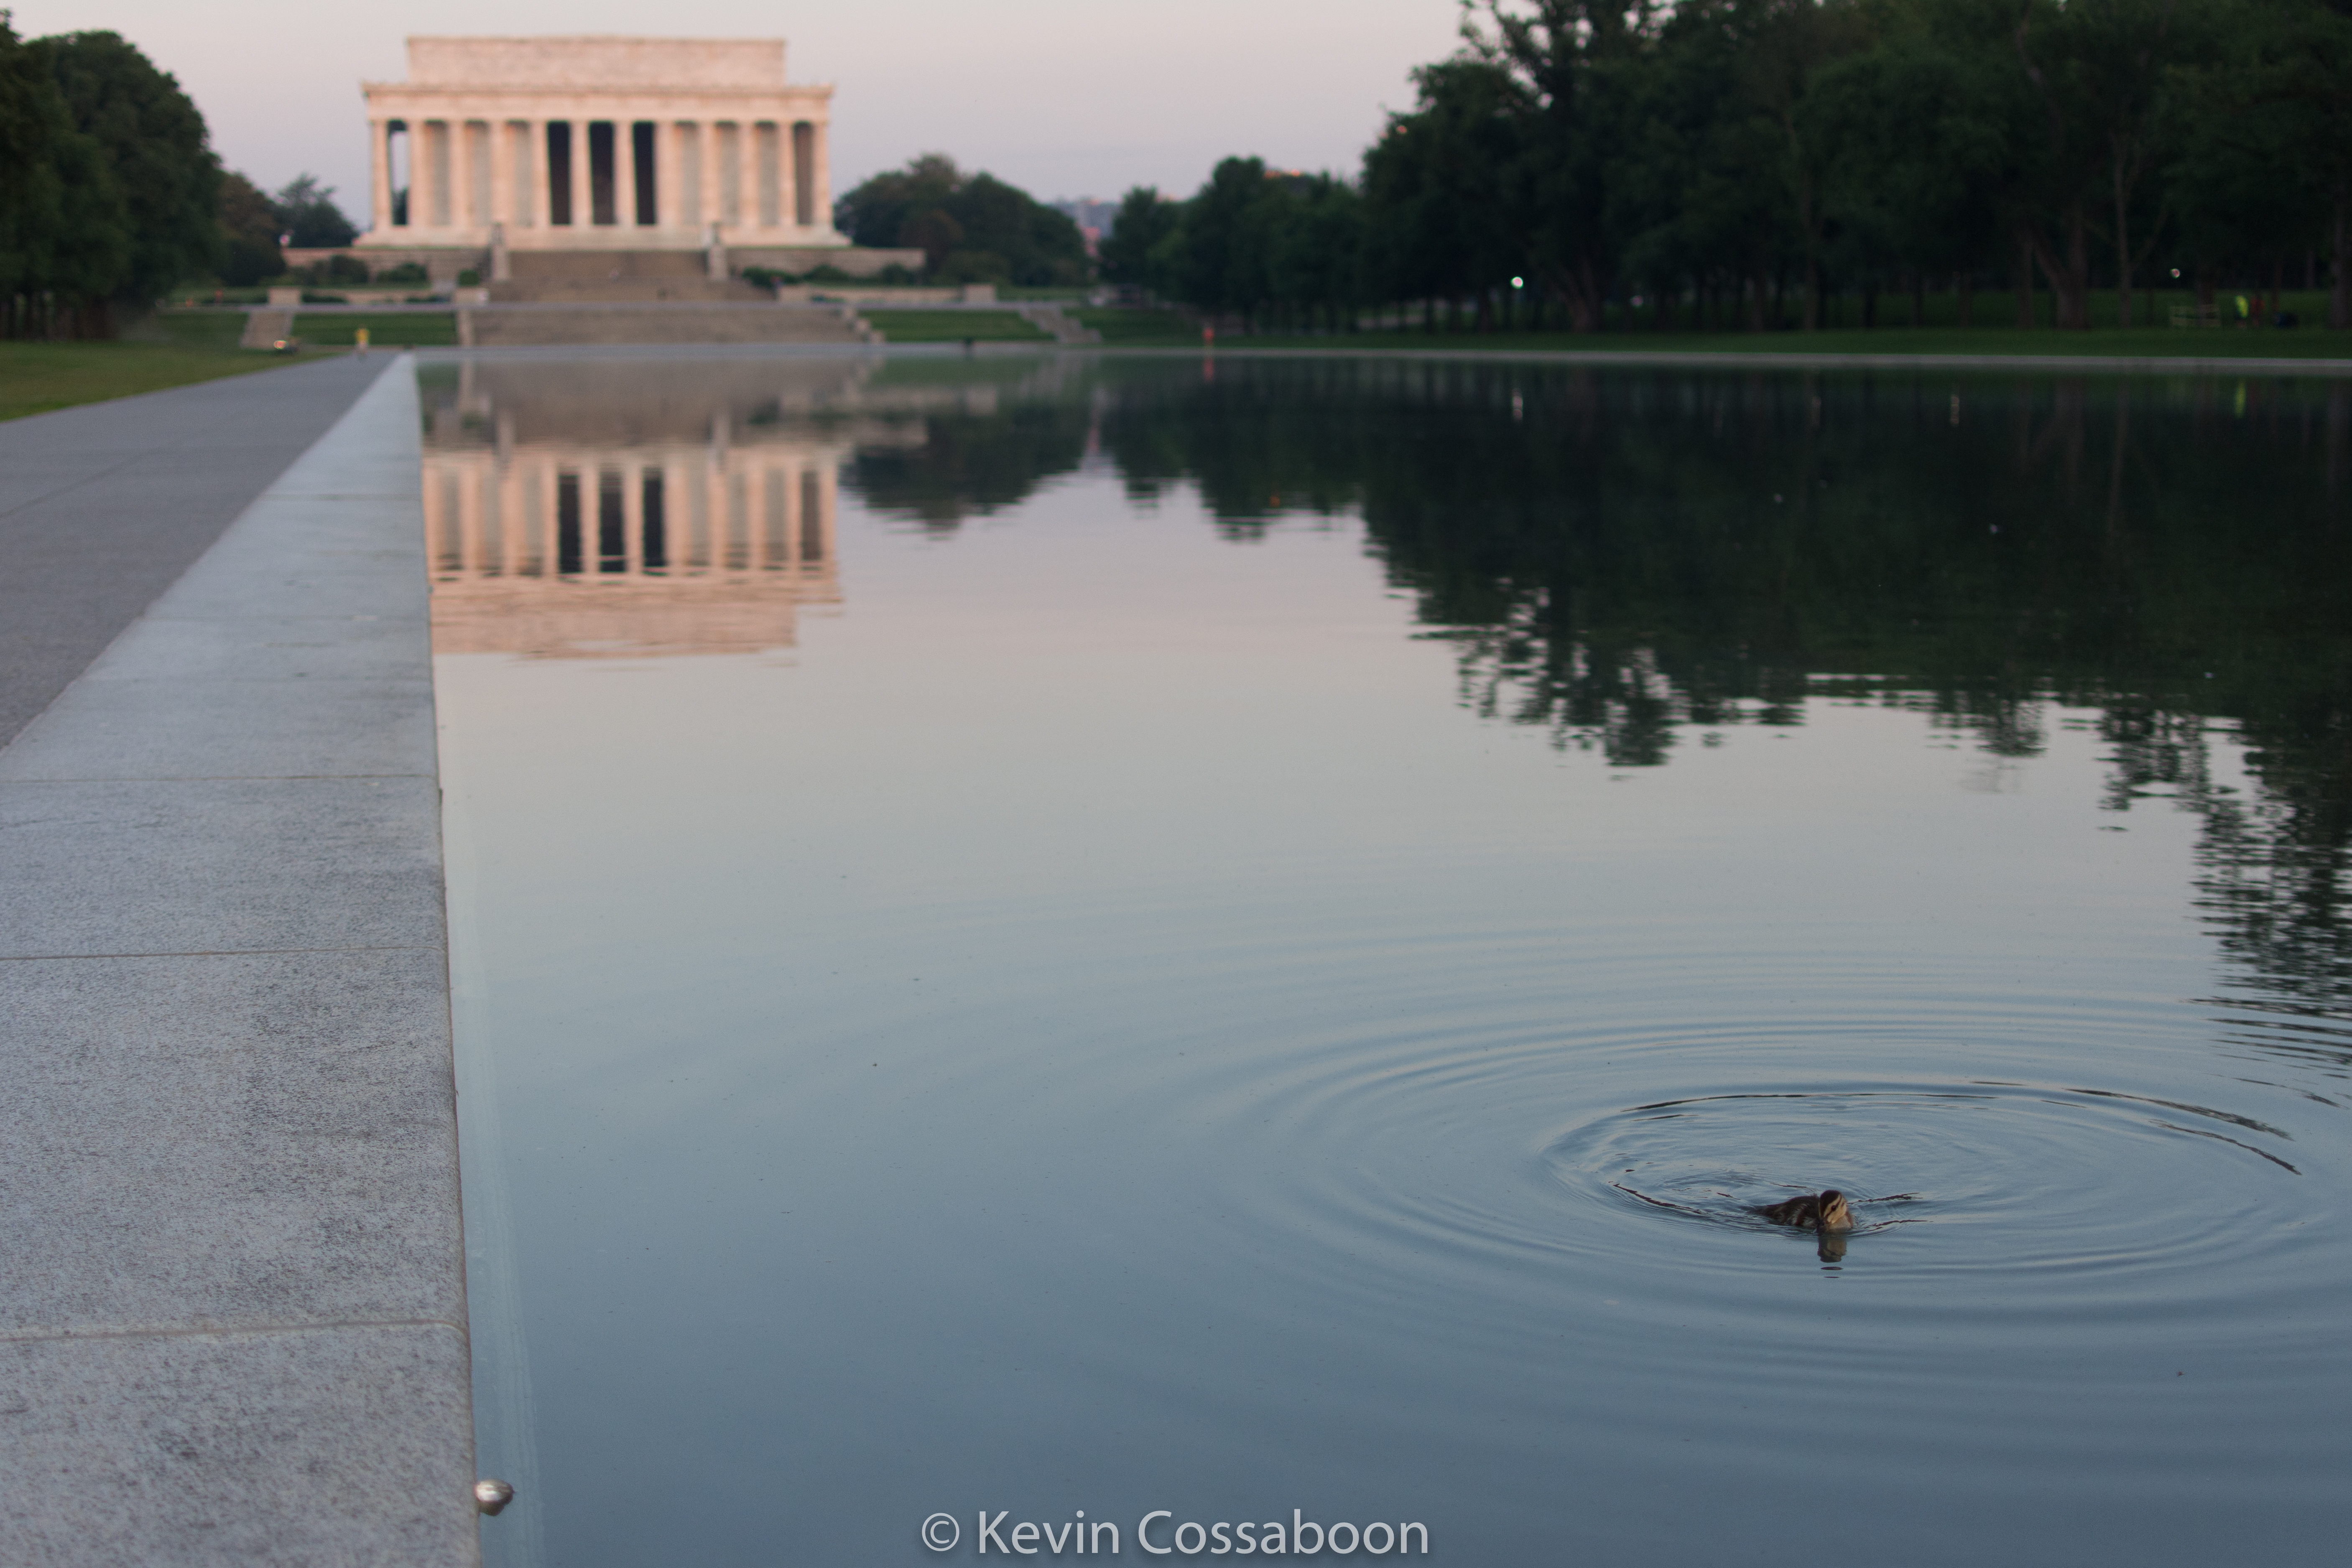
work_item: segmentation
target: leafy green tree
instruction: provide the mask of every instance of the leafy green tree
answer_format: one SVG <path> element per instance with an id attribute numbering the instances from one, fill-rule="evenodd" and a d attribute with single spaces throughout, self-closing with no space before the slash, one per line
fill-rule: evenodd
<path id="1" fill-rule="evenodd" d="M 1237 311 L 1246 319 L 1262 308 L 1272 296 L 1271 253 L 1277 196 L 1262 159 L 1235 157 L 1221 161 L 1202 190 L 1188 203 L 1171 244 L 1172 282 L 1179 298 L 1213 311 Z"/>
<path id="2" fill-rule="evenodd" d="M 1275 228 L 1269 270 L 1270 290 L 1276 300 L 1312 320 L 1318 313 L 1334 329 L 1353 323 L 1356 310 L 1364 300 L 1364 205 L 1355 187 L 1327 174 L 1278 179 Z"/>
<path id="3" fill-rule="evenodd" d="M 16 299 L 46 289 L 62 220 L 62 178 L 58 164 L 58 142 L 73 133 L 60 98 L 42 64 L 15 34 L 7 14 L 0 11 L 0 166 L 10 173 L 0 184 L 0 300 L 11 301 L 12 327 Z"/>
<path id="4" fill-rule="evenodd" d="M 944 280 L 1009 282 L 1029 286 L 1084 282 L 1089 271 L 1083 237 L 1071 218 L 985 173 L 966 174 L 944 153 L 926 153 L 900 170 L 876 174 L 836 202 L 835 226 L 860 246 L 922 247 L 930 271 Z"/>
<path id="5" fill-rule="evenodd" d="M 1810 332 L 1821 324 L 1829 216 L 1822 188 L 1834 143 L 1808 111 L 1812 81 L 1821 72 L 1861 48 L 1865 36 L 1864 20 L 1854 6 L 1833 0 L 1757 0 L 1740 19 L 1746 36 L 1739 73 L 1742 98 L 1751 112 L 1770 128 L 1780 155 L 1775 159 L 1784 210 L 1791 219 L 1805 284 L 1802 327 Z M 1884 247 L 1864 246 L 1864 256 Z"/>
<path id="6" fill-rule="evenodd" d="M 1510 162 L 1512 194 L 1505 212 L 1517 231 L 1528 266 L 1565 306 L 1577 331 L 1597 331 L 1617 280 L 1620 258 L 1607 216 L 1612 172 L 1622 155 L 1627 75 L 1652 47 L 1662 6 L 1646 0 L 1463 0 L 1466 54 L 1504 72 L 1513 89 L 1509 106 L 1520 152 Z"/>
<path id="7" fill-rule="evenodd" d="M 123 282 L 131 254 L 131 219 L 101 146 L 78 129 L 40 51 L 17 38 L 5 12 L 0 12 L 0 169 L 6 173 L 0 180 L 0 333 L 9 336 L 103 333 L 109 326 L 104 303 Z"/>
<path id="8" fill-rule="evenodd" d="M 1108 233 L 1100 243 L 1098 261 L 1105 280 L 1133 289 L 1155 289 L 1162 281 L 1152 273 L 1152 254 L 1175 232 L 1181 219 L 1177 204 L 1162 197 L 1155 186 L 1137 186 L 1124 194 Z"/>
<path id="9" fill-rule="evenodd" d="M 1829 149 L 1822 168 L 1824 212 L 1846 246 L 1869 253 L 1864 268 L 1880 261 L 1907 270 L 1915 286 L 1915 320 L 1924 311 L 1916 299 L 1929 272 L 1949 269 L 1958 275 L 1965 322 L 1969 279 L 1994 263 L 1993 240 L 2002 231 L 2000 201 L 2011 157 L 2010 112 L 2019 100 L 2003 63 L 1983 53 L 1953 49 L 1924 26 L 1906 26 L 1866 51 L 1849 56 L 1819 73 L 1803 110 L 1815 141 Z"/>
<path id="10" fill-rule="evenodd" d="M 1368 263 L 1390 297 L 1456 300 L 1475 295 L 1483 304 L 1489 290 L 1530 263 L 1522 185 L 1528 171 L 1527 115 L 1522 87 L 1506 68 L 1487 58 L 1462 58 L 1418 68 L 1413 74 L 1419 101 L 1412 113 L 1391 117 L 1384 134 L 1366 152 L 1364 179 L 1368 228 L 1381 243 Z"/>
<path id="11" fill-rule="evenodd" d="M 2196 72 L 2186 85 L 2183 123 L 2164 180 L 2182 220 L 2183 242 L 2209 302 L 2214 277 L 2224 268 L 2243 272 L 2308 247 L 2326 250 L 2335 268 L 2328 325 L 2352 327 L 2352 0 L 2281 0 L 2240 13 L 2219 60 Z"/>
<path id="12" fill-rule="evenodd" d="M 2176 70 L 2198 56 L 2206 5 L 2190 0 L 2025 0 L 2012 31 L 2014 51 L 2046 124 L 2045 137 L 2032 173 L 2032 198 L 2020 216 L 2019 234 L 2057 294 L 2059 327 L 2087 329 L 2093 236 L 2105 237 L 2113 247 L 2124 325 L 2129 325 L 2131 277 L 2156 237 L 2135 247 L 2131 216 L 2145 176 L 2159 161 L 2174 106 Z"/>
<path id="13" fill-rule="evenodd" d="M 220 224 L 223 238 L 223 257 L 218 272 L 223 281 L 234 287 L 249 287 L 278 275 L 286 268 L 279 240 L 279 216 L 271 201 L 241 174 L 225 172 L 220 187 Z"/>
<path id="14" fill-rule="evenodd" d="M 204 118 L 176 82 L 116 33 L 92 31 L 41 38 L 30 45 L 54 79 L 76 130 L 98 144 L 130 219 L 127 265 L 111 291 L 115 299 L 141 305 L 153 300 L 178 280 L 213 271 L 220 256 L 219 201 L 220 166 L 209 146 Z"/>
<path id="15" fill-rule="evenodd" d="M 333 200 L 334 188 L 322 186 L 315 177 L 305 171 L 278 191 L 269 204 L 280 233 L 288 237 L 288 243 L 298 248 L 335 248 L 351 245 L 358 237 L 357 228 Z"/>

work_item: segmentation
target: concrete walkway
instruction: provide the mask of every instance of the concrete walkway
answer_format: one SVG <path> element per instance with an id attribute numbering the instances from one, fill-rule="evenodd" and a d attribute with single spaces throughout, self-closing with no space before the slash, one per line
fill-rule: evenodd
<path id="1" fill-rule="evenodd" d="M 17 732 L 199 556 L 239 513 L 327 430 L 383 371 L 386 361 L 339 358 L 0 422 L 0 745 Z"/>
<path id="2" fill-rule="evenodd" d="M 138 618 L 0 752 L 0 1562 L 14 1565 L 469 1563 L 478 1561 L 467 1347 L 415 382 L 403 360 L 271 373 L 46 419 L 79 441 L 41 475 L 0 463 L 12 511 L 94 537 L 46 542 L 67 593 L 32 647 L 63 667 L 85 614 Z M 308 448 L 213 542 L 207 521 L 271 457 L 258 418 Z M 75 583 L 73 550 L 119 567 L 131 583 Z M 142 616 L 139 581 L 171 583 Z"/>

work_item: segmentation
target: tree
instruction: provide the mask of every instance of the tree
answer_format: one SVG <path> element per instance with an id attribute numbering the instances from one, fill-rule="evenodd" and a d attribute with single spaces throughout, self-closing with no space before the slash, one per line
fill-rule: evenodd
<path id="1" fill-rule="evenodd" d="M 1212 311 L 1237 311 L 1246 319 L 1272 297 L 1271 250 L 1274 194 L 1262 159 L 1234 157 L 1217 163 L 1207 184 L 1188 203 L 1173 241 L 1171 281 L 1180 298 Z"/>
<path id="2" fill-rule="evenodd" d="M 1269 274 L 1274 299 L 1312 315 L 1322 310 L 1332 328 L 1354 321 L 1355 308 L 1364 300 L 1364 207 L 1354 186 L 1326 174 L 1277 180 L 1277 210 Z"/>
<path id="3" fill-rule="evenodd" d="M 1380 242 L 1370 265 L 1391 298 L 1455 299 L 1485 293 L 1528 264 L 1530 246 L 1521 186 L 1527 169 L 1527 113 L 1520 86 L 1505 67 L 1486 58 L 1460 58 L 1415 69 L 1418 106 L 1409 114 L 1391 117 L 1384 134 L 1366 152 L 1364 180 L 1368 227 Z"/>
<path id="4" fill-rule="evenodd" d="M 2334 261 L 2328 325 L 2352 327 L 2352 0 L 2284 0 L 2248 15 L 2250 26 L 2230 29 L 2231 47 L 2220 61 L 2194 74 L 2185 84 L 2186 109 L 2172 165 L 2164 171 L 2203 289 L 2224 265 L 2247 266 L 2310 246 L 2324 247 Z"/>
<path id="5" fill-rule="evenodd" d="M 1104 279 L 1128 288 L 1150 289 L 1156 281 L 1151 270 L 1151 255 L 1176 229 L 1181 218 L 1176 203 L 1162 197 L 1155 186 L 1137 186 L 1124 195 L 1108 232 L 1099 247 L 1099 266 Z"/>
<path id="6" fill-rule="evenodd" d="M 933 153 L 917 157 L 904 169 L 875 175 L 849 192 L 835 205 L 835 226 L 860 246 L 923 247 L 930 272 L 942 279 L 1046 285 L 1083 282 L 1089 272 L 1083 237 L 1072 219 L 986 173 L 965 174 L 947 154 Z"/>
<path id="7" fill-rule="evenodd" d="M 1654 37 L 1657 5 L 1646 0 L 1463 0 L 1465 46 L 1469 56 L 1504 72 L 1513 89 L 1510 107 L 1520 151 L 1508 165 L 1513 190 L 1506 210 L 1529 267 L 1566 305 L 1576 331 L 1596 331 L 1615 282 L 1619 259 L 1606 217 L 1612 170 L 1621 154 L 1628 68 L 1638 63 Z"/>
<path id="8" fill-rule="evenodd" d="M 280 217 L 273 204 L 244 174 L 225 173 L 221 184 L 220 226 L 223 237 L 223 258 L 218 272 L 223 281 L 236 287 L 249 287 L 278 275 L 286 268 L 279 244 Z"/>
<path id="9" fill-rule="evenodd" d="M 305 171 L 279 190 L 268 205 L 279 231 L 292 247 L 299 248 L 338 248 L 351 245 L 359 236 L 356 226 L 333 201 L 334 188 L 321 186 L 316 178 Z"/>
<path id="10" fill-rule="evenodd" d="M 121 276 L 110 291 L 115 299 L 138 304 L 152 302 L 179 280 L 212 271 L 220 255 L 219 204 L 220 165 L 210 149 L 203 116 L 170 75 L 158 69 L 136 48 L 113 32 L 93 31 L 41 38 L 30 46 L 49 71 L 76 129 L 98 145 L 130 219 L 128 254 Z"/>
<path id="11" fill-rule="evenodd" d="M 102 334 L 108 327 L 104 302 L 122 284 L 131 253 L 131 219 L 101 146 L 78 128 L 40 51 L 21 41 L 0 11 L 0 169 L 7 172 L 0 183 L 0 335 L 47 335 L 61 329 L 79 334 Z"/>
<path id="12" fill-rule="evenodd" d="M 1835 62 L 1816 77 L 1805 110 L 1812 136 L 1830 150 L 1822 166 L 1824 213 L 1845 243 L 1868 253 L 1864 268 L 1880 262 L 1908 269 L 1916 296 L 1931 270 L 1951 269 L 1961 276 L 1964 321 L 1967 278 L 1993 261 L 1990 238 L 2001 232 L 2000 198 L 2010 154 L 2003 75 L 1985 68 L 1986 56 L 1954 49 L 1923 27 L 1906 27 L 1877 47 Z"/>
<path id="13" fill-rule="evenodd" d="M 2058 326 L 2088 329 L 2089 237 L 2102 232 L 2114 247 L 2123 325 L 2129 326 L 2131 275 L 2155 242 L 2154 231 L 2137 249 L 2132 243 L 2132 212 L 2145 174 L 2158 163 L 2172 105 L 2175 71 L 2198 53 L 2199 6 L 2194 0 L 2027 0 L 2018 12 L 2011 37 L 2018 60 L 2046 121 L 2046 140 L 2035 175 L 2033 210 L 2021 215 L 2019 234 L 2058 295 Z"/>

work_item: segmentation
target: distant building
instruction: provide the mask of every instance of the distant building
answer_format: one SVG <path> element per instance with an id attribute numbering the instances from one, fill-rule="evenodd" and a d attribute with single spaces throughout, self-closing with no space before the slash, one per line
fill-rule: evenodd
<path id="1" fill-rule="evenodd" d="M 1090 256 L 1098 255 L 1099 242 L 1109 231 L 1115 220 L 1118 204 L 1089 197 L 1057 199 L 1046 205 L 1068 216 L 1078 226 Z"/>
<path id="2" fill-rule="evenodd" d="M 363 84 L 373 153 L 372 227 L 360 250 L 439 248 L 591 251 L 847 247 L 832 224 L 828 143 L 831 87 L 786 84 L 783 40 L 696 40 L 609 37 L 410 37 L 408 81 Z M 404 163 L 404 191 L 395 187 L 395 169 Z"/>

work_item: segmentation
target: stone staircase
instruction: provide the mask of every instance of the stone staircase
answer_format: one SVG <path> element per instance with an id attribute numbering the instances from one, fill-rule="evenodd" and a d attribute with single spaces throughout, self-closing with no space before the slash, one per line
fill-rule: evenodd
<path id="1" fill-rule="evenodd" d="M 848 310 L 840 306 L 677 301 L 654 302 L 535 303 L 498 304 L 459 310 L 459 342 L 467 347 L 743 344 L 824 344 L 855 346 L 871 340 Z"/>
<path id="2" fill-rule="evenodd" d="M 1051 302 L 1023 304 L 1015 311 L 1023 319 L 1052 337 L 1060 344 L 1095 344 L 1102 342 L 1099 331 L 1087 327 L 1065 314 L 1058 304 Z"/>
<path id="3" fill-rule="evenodd" d="M 736 278 L 710 279 L 702 251 L 509 252 L 509 277 L 486 286 L 487 304 L 458 309 L 458 342 L 467 347 L 717 344 L 858 344 L 872 337 L 852 312 L 839 304 L 779 303 L 772 292 Z"/>
<path id="4" fill-rule="evenodd" d="M 539 303 L 562 304 L 690 302 L 713 303 L 773 301 L 773 293 L 740 279 L 672 278 L 616 275 L 596 279 L 562 279 L 494 282 L 486 287 L 489 301 L 499 304 Z"/>
<path id="5" fill-rule="evenodd" d="M 488 284 L 488 299 L 495 304 L 691 303 L 747 303 L 772 300 L 772 293 L 737 278 L 710 279 L 703 253 L 682 251 L 616 251 L 609 252 L 509 252 L 509 278 Z"/>
<path id="6" fill-rule="evenodd" d="M 277 342 L 292 338 L 295 311 L 289 310 L 257 309 L 248 311 L 239 343 L 241 349 L 271 349 Z"/>

